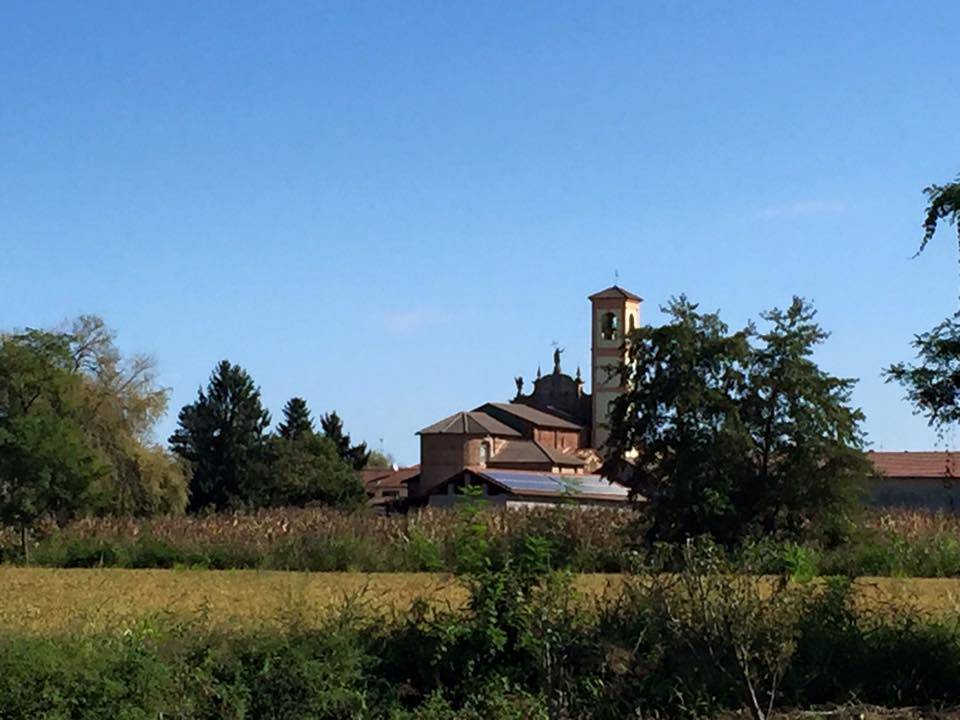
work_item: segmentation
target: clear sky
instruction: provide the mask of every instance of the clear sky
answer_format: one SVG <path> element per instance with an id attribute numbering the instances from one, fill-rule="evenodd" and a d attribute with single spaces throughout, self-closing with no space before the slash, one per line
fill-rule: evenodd
<path id="1" fill-rule="evenodd" d="M 549 368 L 553 340 L 566 347 L 564 369 L 589 368 L 588 294 L 612 284 L 616 269 L 622 285 L 645 297 L 643 320 L 660 322 L 659 305 L 682 291 L 737 325 L 798 293 L 814 300 L 832 337 L 817 357 L 836 374 L 862 378 L 855 394 L 874 448 L 933 448 L 936 437 L 880 375 L 882 366 L 910 356 L 909 339 L 956 309 L 959 282 L 955 241 L 948 230 L 916 261 L 926 183 L 950 181 L 960 170 L 960 64 L 957 57 L 960 4 L 954 2 L 434 2 L 0 2 L 0 327 L 49 326 L 81 313 L 100 313 L 117 332 L 121 348 L 155 355 L 163 384 L 172 387 L 171 410 L 158 435 L 165 438 L 216 362 L 224 357 L 249 369 L 275 416 L 290 395 L 305 396 L 315 413 L 337 409 L 350 432 L 410 463 L 417 460 L 416 430 L 455 411 L 513 395 L 513 377 Z"/>

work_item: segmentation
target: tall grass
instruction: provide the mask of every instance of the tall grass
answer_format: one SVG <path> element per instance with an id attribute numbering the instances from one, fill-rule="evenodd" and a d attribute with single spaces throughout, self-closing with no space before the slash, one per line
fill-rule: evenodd
<path id="1" fill-rule="evenodd" d="M 50 525 L 37 528 L 30 562 L 41 566 L 158 568 L 191 567 L 220 569 L 247 568 L 286 570 L 386 572 L 457 571 L 460 561 L 457 514 L 442 510 L 427 510 L 402 516 L 385 517 L 320 509 L 280 509 L 246 513 L 153 518 L 83 518 L 62 528 Z M 765 556 L 764 571 L 771 573 L 787 572 L 799 580 L 818 575 L 943 577 L 960 577 L 960 515 L 914 512 L 870 512 L 848 540 L 839 546 L 799 545 L 761 537 L 737 554 Z M 564 507 L 515 511 L 488 509 L 478 515 L 488 534 L 488 553 L 494 566 L 502 565 L 509 553 L 535 534 L 547 545 L 550 566 L 581 572 L 621 572 L 630 569 L 645 552 L 634 540 L 635 511 L 617 509 Z M 20 562 L 19 538 L 12 529 L 0 529 L 0 561 Z"/>
<path id="2" fill-rule="evenodd" d="M 138 568 L 201 567 L 218 569 L 251 568 L 286 570 L 385 572 L 456 570 L 458 562 L 458 525 L 454 512 L 427 510 L 393 518 L 320 509 L 279 509 L 247 513 L 165 517 L 152 519 L 118 518 L 92 518 L 76 521 L 61 529 L 51 525 L 38 529 L 31 559 L 34 564 L 59 567 L 117 566 Z M 543 537 L 550 544 L 552 565 L 582 572 L 618 571 L 624 567 L 625 529 L 635 516 L 628 510 L 573 508 L 540 508 L 522 512 L 488 510 L 479 515 L 489 535 L 490 554 L 496 564 L 533 533 Z M 13 562 L 19 558 L 18 537 L 9 529 L 0 533 L 0 558 Z"/>

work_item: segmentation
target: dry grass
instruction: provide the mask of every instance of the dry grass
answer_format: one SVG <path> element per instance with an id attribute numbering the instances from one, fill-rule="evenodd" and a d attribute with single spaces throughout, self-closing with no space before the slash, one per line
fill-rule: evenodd
<path id="1" fill-rule="evenodd" d="M 292 572 L 248 571 L 84 569 L 51 569 L 0 567 L 0 629 L 50 633 L 122 626 L 141 618 L 160 614 L 200 619 L 214 627 L 227 628 L 288 623 L 307 625 L 348 601 L 360 602 L 376 612 L 404 611 L 416 597 L 427 597 L 438 603 L 457 603 L 464 593 L 450 576 L 427 574 L 296 573 Z"/>
<path id="2" fill-rule="evenodd" d="M 213 627 L 229 628 L 280 625 L 310 626 L 347 601 L 360 602 L 370 611 L 391 614 L 406 611 L 415 598 L 424 598 L 437 605 L 455 607 L 465 599 L 464 589 L 450 575 L 419 573 L 307 573 L 255 571 L 80 569 L 53 569 L 0 567 L 0 630 L 50 634 L 124 626 L 148 616 L 164 615 L 187 619 L 199 619 Z M 864 578 L 857 583 L 863 605 L 897 608 L 913 607 L 932 612 L 960 612 L 960 579 L 922 579 Z M 608 575 L 580 575 L 576 586 L 586 594 L 596 596 L 616 592 L 621 577 Z"/>

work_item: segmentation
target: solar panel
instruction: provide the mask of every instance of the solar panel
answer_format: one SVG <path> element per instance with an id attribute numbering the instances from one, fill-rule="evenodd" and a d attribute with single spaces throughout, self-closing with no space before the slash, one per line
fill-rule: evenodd
<path id="1" fill-rule="evenodd" d="M 535 473 L 488 469 L 483 473 L 514 492 L 528 491 L 561 495 L 566 494 L 575 494 L 606 495 L 612 497 L 628 497 L 628 488 L 617 484 L 611 484 L 600 475 L 582 475 L 547 473 Z"/>

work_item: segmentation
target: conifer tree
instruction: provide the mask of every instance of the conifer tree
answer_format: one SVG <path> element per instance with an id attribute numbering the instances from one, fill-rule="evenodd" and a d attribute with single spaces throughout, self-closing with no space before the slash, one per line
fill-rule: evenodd
<path id="1" fill-rule="evenodd" d="M 350 435 L 344 432 L 342 420 L 335 411 L 321 417 L 321 425 L 325 436 L 333 442 L 342 460 L 352 467 L 357 470 L 364 468 L 369 460 L 370 453 L 365 442 L 352 447 Z"/>
<path id="2" fill-rule="evenodd" d="M 287 402 L 283 409 L 284 421 L 278 425 L 277 430 L 278 435 L 287 440 L 294 440 L 314 434 L 315 430 L 311 414 L 305 401 L 299 397 L 294 397 Z"/>
<path id="3" fill-rule="evenodd" d="M 192 469 L 189 508 L 195 510 L 211 507 L 221 509 L 234 505 L 244 504 L 257 489 L 263 470 L 263 450 L 264 432 L 270 422 L 269 413 L 262 407 L 259 389 L 245 370 L 225 360 L 219 363 L 211 376 L 206 392 L 199 390 L 197 401 L 183 407 L 179 414 L 179 426 L 170 439 L 172 450 L 189 463 Z"/>

